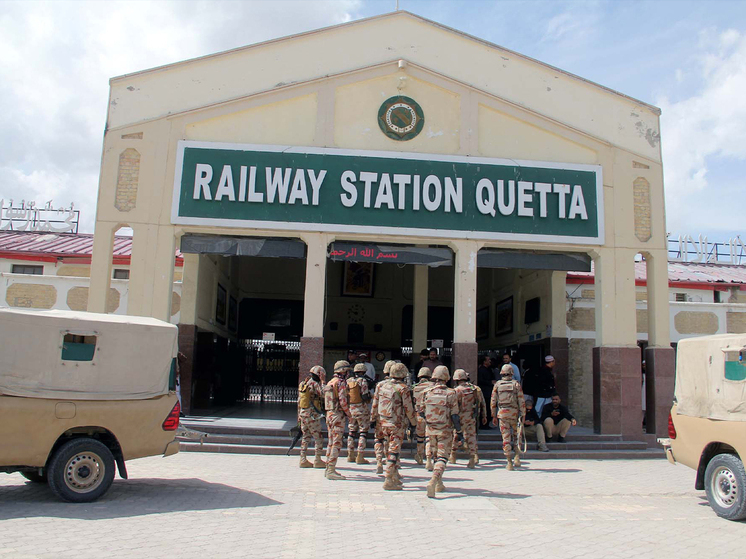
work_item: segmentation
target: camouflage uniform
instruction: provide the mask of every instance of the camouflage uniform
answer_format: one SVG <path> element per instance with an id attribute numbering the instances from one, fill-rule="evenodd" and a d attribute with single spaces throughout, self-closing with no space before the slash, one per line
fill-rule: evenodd
<path id="1" fill-rule="evenodd" d="M 424 417 L 420 414 L 424 413 L 423 399 L 425 391 L 434 386 L 431 378 L 431 373 L 430 369 L 426 367 L 422 367 L 418 373 L 419 382 L 412 389 L 415 407 L 415 411 L 417 415 L 416 435 L 417 439 L 417 452 L 415 459 L 418 464 L 422 464 L 425 459 L 427 460 L 427 469 L 432 471 L 432 455 L 428 439 L 426 433 L 426 423 Z"/>
<path id="2" fill-rule="evenodd" d="M 425 392 L 423 401 L 426 424 L 426 432 L 429 439 L 432 452 L 436 455 L 433 476 L 427 487 L 427 494 L 430 498 L 434 497 L 436 491 L 442 491 L 446 488 L 442 485 L 442 478 L 452 446 L 454 428 L 460 432 L 460 426 L 458 400 L 455 390 L 448 388 L 445 383 L 450 378 L 446 366 L 438 366 L 433 373 L 434 386 Z"/>
<path id="3" fill-rule="evenodd" d="M 324 469 L 326 465 L 321 458 L 323 451 L 323 439 L 321 427 L 321 420 L 323 409 L 324 396 L 321 386 L 313 376 L 309 375 L 299 386 L 299 394 L 308 393 L 307 398 L 299 397 L 298 402 L 298 421 L 301 427 L 302 435 L 300 450 L 300 467 L 305 468 L 315 467 Z M 313 464 L 307 460 L 307 451 L 312 437 L 314 441 L 315 460 Z M 325 373 L 323 368 L 317 366 L 311 369 L 311 373 L 323 378 Z"/>
<path id="4" fill-rule="evenodd" d="M 348 461 L 363 464 L 368 464 L 364 457 L 371 420 L 371 415 L 369 404 L 371 397 L 368 382 L 365 376 L 366 368 L 364 364 L 356 364 L 354 368 L 355 376 L 347 379 L 347 391 L 349 399 L 350 415 L 348 441 Z"/>
<path id="5" fill-rule="evenodd" d="M 507 470 L 513 470 L 513 451 L 515 451 L 515 465 L 520 467 L 520 453 L 518 437 L 518 423 L 524 419 L 526 412 L 525 402 L 523 392 L 520 384 L 512 378 L 512 366 L 508 364 L 502 367 L 501 372 L 502 379 L 494 385 L 491 398 L 491 409 L 493 417 L 498 419 L 503 442 L 503 449 L 507 462 Z"/>
<path id="6" fill-rule="evenodd" d="M 347 388 L 344 378 L 349 370 L 349 363 L 345 361 L 337 361 L 334 368 L 334 376 L 324 389 L 327 428 L 329 437 L 326 455 L 327 459 L 326 474 L 327 479 L 346 479 L 336 472 L 335 466 L 342 446 L 345 427 L 345 416 L 349 417 L 349 412 Z"/>
<path id="7" fill-rule="evenodd" d="M 371 417 L 371 423 L 375 423 L 374 434 L 375 441 L 374 448 L 377 466 L 377 474 L 383 474 L 383 462 L 388 451 L 388 445 L 381 427 L 380 422 L 376 422 Z M 384 380 L 387 380 L 391 368 L 397 361 L 390 360 L 385 363 L 383 370 Z M 376 385 L 373 398 L 375 399 L 379 392 L 380 387 L 383 383 L 383 381 Z"/>
<path id="8" fill-rule="evenodd" d="M 413 425 L 417 424 L 410 390 L 404 380 L 408 373 L 408 369 L 401 362 L 391 366 L 390 373 L 391 378 L 381 384 L 374 397 L 372 407 L 372 419 L 380 424 L 382 432 L 388 443 L 388 449 L 385 490 L 402 490 L 401 478 L 398 473 L 399 465 L 399 456 L 407 425 L 407 421 Z"/>
<path id="9" fill-rule="evenodd" d="M 454 380 L 459 381 L 455 389 L 458 399 L 461 423 L 463 429 L 464 445 L 466 452 L 471 456 L 467 467 L 472 468 L 476 466 L 478 453 L 477 434 L 478 421 L 480 417 L 486 417 L 486 405 L 481 390 L 469 382 L 461 382 L 468 379 L 468 374 L 461 369 L 454 372 Z M 457 441 L 457 437 L 454 432 L 451 462 L 456 463 L 456 450 L 461 446 Z"/>

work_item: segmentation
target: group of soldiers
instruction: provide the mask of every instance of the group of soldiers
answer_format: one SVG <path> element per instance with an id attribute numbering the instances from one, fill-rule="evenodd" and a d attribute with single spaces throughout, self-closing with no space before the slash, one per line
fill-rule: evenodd
<path id="1" fill-rule="evenodd" d="M 403 482 L 399 472 L 402 446 L 408 431 L 414 432 L 416 439 L 415 462 L 433 473 L 426 494 L 431 498 L 446 489 L 442 480 L 447 462 L 456 463 L 456 450 L 461 447 L 470 455 L 467 467 L 474 469 L 479 462 L 477 438 L 478 423 L 487 424 L 487 412 L 485 398 L 481 389 L 470 382 L 468 372 L 458 368 L 453 375 L 455 389 L 447 386 L 450 376 L 447 366 L 438 366 L 432 371 L 425 366 L 418 371 L 418 382 L 412 388 L 405 382 L 409 372 L 405 364 L 389 360 L 384 367 L 384 378 L 371 393 L 364 363 L 353 366 L 346 360 L 335 362 L 332 380 L 325 384 L 326 371 L 320 366 L 314 366 L 299 386 L 298 419 L 302 432 L 300 459 L 300 468 L 325 468 L 325 478 L 332 480 L 345 480 L 344 476 L 337 472 L 336 466 L 343 443 L 346 422 L 348 423 L 347 460 L 358 464 L 369 464 L 365 457 L 369 429 L 373 428 L 375 440 L 374 450 L 378 474 L 385 474 L 383 490 L 403 490 Z M 519 431 L 526 409 L 521 385 L 512 379 L 513 371 L 509 364 L 501 368 L 501 380 L 494 385 L 490 400 L 493 418 L 499 423 L 508 470 L 520 465 Z M 329 439 L 324 462 L 321 417 L 325 414 Z M 312 438 L 314 442 L 315 460 L 308 461 L 308 449 Z"/>

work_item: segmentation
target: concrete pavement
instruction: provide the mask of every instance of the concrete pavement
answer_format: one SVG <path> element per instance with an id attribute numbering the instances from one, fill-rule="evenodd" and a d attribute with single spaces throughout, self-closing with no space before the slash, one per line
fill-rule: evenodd
<path id="1" fill-rule="evenodd" d="M 720 520 L 706 504 L 703 492 L 693 490 L 694 471 L 659 460 L 621 461 L 562 460 L 538 461 L 512 473 L 494 466 L 505 462 L 484 462 L 475 470 L 467 470 L 464 461 L 447 469 L 444 480 L 449 491 L 430 501 L 423 490 L 430 474 L 407 459 L 403 471 L 405 492 L 383 492 L 381 476 L 374 475 L 374 467 L 339 462 L 339 469 L 349 480 L 333 482 L 323 478 L 323 470 L 299 470 L 296 457 L 184 453 L 168 458 L 150 458 L 129 462 L 130 481 L 117 479 L 108 494 L 95 504 L 73 505 L 56 501 L 45 485 L 30 484 L 18 474 L 0 475 L 0 558 L 97 556 L 116 557 L 261 557 L 300 558 L 491 557 L 508 552 L 513 557 L 571 558 L 706 557 L 743 558 L 746 547 L 746 524 Z"/>

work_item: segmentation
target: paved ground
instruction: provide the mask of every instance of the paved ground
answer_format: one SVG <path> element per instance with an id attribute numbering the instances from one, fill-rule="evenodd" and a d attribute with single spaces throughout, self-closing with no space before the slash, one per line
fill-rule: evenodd
<path id="1" fill-rule="evenodd" d="M 18 474 L 0 474 L 0 557 L 175 557 L 179 559 L 219 557 L 415 558 L 496 557 L 500 554 L 526 558 L 618 558 L 659 557 L 686 558 L 745 557 L 746 524 L 719 520 L 706 504 L 703 493 L 693 490 L 694 472 L 682 466 L 673 467 L 664 460 L 626 461 L 537 461 L 521 471 L 508 472 L 489 463 L 468 471 L 463 462 L 446 471 L 447 492 L 435 500 L 427 499 L 423 490 L 428 477 L 424 469 L 404 468 L 405 492 L 384 492 L 371 466 L 339 464 L 348 481 L 325 481 L 322 470 L 299 470 L 293 457 L 184 453 L 172 457 L 143 459 L 129 463 L 130 481 L 117 480 L 105 498 L 91 505 L 72 505 L 56 501 L 45 486 L 28 483 Z"/>

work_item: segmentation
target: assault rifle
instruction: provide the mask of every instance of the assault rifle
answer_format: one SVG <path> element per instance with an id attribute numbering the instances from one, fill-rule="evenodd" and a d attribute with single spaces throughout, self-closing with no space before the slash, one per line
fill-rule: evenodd
<path id="1" fill-rule="evenodd" d="M 288 450 L 285 455 L 290 455 L 290 453 L 294 448 L 302 437 L 303 433 L 299 422 L 296 426 L 290 429 L 289 434 L 294 437 Z"/>

